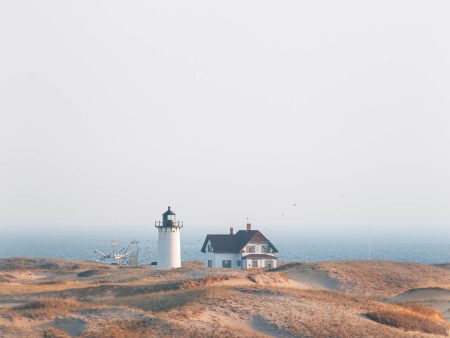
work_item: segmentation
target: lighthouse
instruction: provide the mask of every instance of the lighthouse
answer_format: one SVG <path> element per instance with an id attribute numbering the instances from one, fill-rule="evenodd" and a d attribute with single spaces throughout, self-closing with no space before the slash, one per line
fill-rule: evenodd
<path id="1" fill-rule="evenodd" d="M 156 221 L 155 226 L 158 230 L 158 246 L 157 269 L 168 269 L 181 267 L 180 240 L 180 230 L 183 226 L 182 222 L 176 220 L 176 215 L 169 206 L 167 211 L 162 214 L 162 221 Z"/>

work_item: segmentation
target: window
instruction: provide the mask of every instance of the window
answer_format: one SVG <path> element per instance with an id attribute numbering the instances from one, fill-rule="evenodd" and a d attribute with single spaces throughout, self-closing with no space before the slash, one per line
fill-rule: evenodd
<path id="1" fill-rule="evenodd" d="M 222 260 L 222 267 L 225 268 L 231 268 L 231 260 Z"/>
<path id="2" fill-rule="evenodd" d="M 241 260 L 237 260 L 237 266 L 240 267 L 242 266 L 242 261 Z"/>
<path id="3" fill-rule="evenodd" d="M 208 252 L 212 252 L 212 245 L 209 243 L 207 248 Z"/>
<path id="4" fill-rule="evenodd" d="M 270 260 L 266 260 L 265 263 L 265 267 L 270 269 L 271 267 L 272 269 L 272 261 Z"/>
<path id="5" fill-rule="evenodd" d="M 266 245 L 262 245 L 261 248 L 262 253 L 270 253 L 270 247 L 267 243 Z"/>
<path id="6" fill-rule="evenodd" d="M 212 265 L 212 260 L 208 260 L 208 267 L 210 267 L 211 269 Z"/>
<path id="7" fill-rule="evenodd" d="M 253 245 L 248 245 L 247 248 L 248 252 L 251 253 L 255 253 L 255 246 Z"/>
<path id="8" fill-rule="evenodd" d="M 253 259 L 252 262 L 252 266 L 253 268 L 257 268 L 258 266 L 258 260 L 257 259 Z"/>

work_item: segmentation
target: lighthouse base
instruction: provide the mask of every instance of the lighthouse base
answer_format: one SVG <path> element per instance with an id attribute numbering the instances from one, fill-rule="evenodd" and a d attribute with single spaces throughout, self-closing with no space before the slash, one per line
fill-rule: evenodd
<path id="1" fill-rule="evenodd" d="M 158 229 L 158 248 L 157 269 L 170 269 L 177 268 L 181 267 L 180 238 L 180 233 L 179 228 L 171 227 L 162 227 Z"/>

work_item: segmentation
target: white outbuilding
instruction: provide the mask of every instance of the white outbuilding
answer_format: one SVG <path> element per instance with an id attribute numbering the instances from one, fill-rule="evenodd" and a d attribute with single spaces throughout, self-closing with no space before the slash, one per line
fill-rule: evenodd
<path id="1" fill-rule="evenodd" d="M 245 269 L 252 268 L 275 268 L 277 265 L 277 255 L 278 251 L 274 245 L 258 230 L 251 230 L 251 224 L 247 224 L 247 229 L 238 231 L 235 235 L 232 227 L 229 234 L 208 234 L 205 239 L 201 252 L 205 253 L 205 267 L 226 268 L 241 268 Z"/>
<path id="2" fill-rule="evenodd" d="M 176 215 L 169 206 L 167 211 L 162 216 L 162 221 L 156 221 L 155 226 L 158 230 L 158 252 L 156 265 L 157 269 L 169 269 L 181 267 L 180 233 L 180 229 L 184 226 L 182 222 L 176 220 Z"/>

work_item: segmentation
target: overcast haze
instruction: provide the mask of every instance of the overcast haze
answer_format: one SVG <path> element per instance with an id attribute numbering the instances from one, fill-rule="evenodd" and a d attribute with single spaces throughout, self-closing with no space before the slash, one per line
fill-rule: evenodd
<path id="1" fill-rule="evenodd" d="M 0 226 L 7 230 L 100 231 L 109 227 L 125 226 L 131 231 L 153 231 L 152 224 L 170 204 L 185 222 L 185 232 L 209 228 L 213 232 L 225 231 L 229 225 L 244 225 L 247 216 L 254 225 L 277 233 L 283 226 L 300 235 L 302 231 L 329 231 L 350 234 L 366 229 L 373 233 L 399 232 L 423 234 L 431 232 L 441 239 L 450 237 L 450 132 L 450 28 L 448 1 L 291 1 L 161 2 L 137 1 L 1 1 L 0 14 Z"/>

